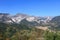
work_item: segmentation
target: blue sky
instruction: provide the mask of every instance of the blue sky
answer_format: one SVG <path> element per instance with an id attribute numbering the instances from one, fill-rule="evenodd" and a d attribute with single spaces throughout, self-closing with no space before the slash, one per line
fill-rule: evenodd
<path id="1" fill-rule="evenodd" d="M 60 15 L 60 0 L 0 0 L 0 13 L 9 13 L 13 15 L 15 15 L 17 13 L 22 13 L 30 15 L 41 16 L 56 16 Z"/>

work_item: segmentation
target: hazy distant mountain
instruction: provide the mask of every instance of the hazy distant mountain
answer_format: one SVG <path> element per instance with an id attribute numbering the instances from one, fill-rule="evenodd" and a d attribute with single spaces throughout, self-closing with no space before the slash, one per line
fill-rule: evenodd
<path id="1" fill-rule="evenodd" d="M 39 24 L 40 24 L 42 23 L 40 22 L 45 23 L 49 22 L 52 18 L 48 16 L 47 17 L 43 17 L 31 16 L 24 14 L 17 14 L 12 16 L 6 13 L 0 13 L 0 22 L 9 23 L 16 23 L 20 24 L 18 23 L 22 22 L 26 23 L 23 21 L 26 21 L 29 25 L 34 24 L 34 25 Z"/>
<path id="2" fill-rule="evenodd" d="M 55 17 L 50 21 L 53 22 L 60 22 L 60 16 L 57 16 Z"/>
<path id="3" fill-rule="evenodd" d="M 60 16 L 57 16 L 53 18 L 52 19 L 50 22 L 51 24 L 51 28 L 58 30 L 60 30 Z"/>
<path id="4" fill-rule="evenodd" d="M 11 22 L 11 16 L 9 14 L 5 13 L 0 13 L 0 22 L 5 22 L 3 23 L 8 22 L 8 23 Z"/>

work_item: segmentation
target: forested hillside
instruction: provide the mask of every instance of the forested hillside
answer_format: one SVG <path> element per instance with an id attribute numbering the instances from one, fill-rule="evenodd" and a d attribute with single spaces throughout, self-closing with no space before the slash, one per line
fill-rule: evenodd
<path id="1" fill-rule="evenodd" d="M 27 25 L 23 24 L 7 24 L 0 22 L 0 40 L 60 40 L 60 32 L 55 32 L 47 30 L 43 31 L 45 30 L 38 29 L 34 27 L 28 27 Z"/>

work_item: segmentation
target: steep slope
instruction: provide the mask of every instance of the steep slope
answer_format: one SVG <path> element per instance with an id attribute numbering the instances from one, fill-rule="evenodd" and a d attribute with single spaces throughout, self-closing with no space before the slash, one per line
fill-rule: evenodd
<path id="1" fill-rule="evenodd" d="M 40 24 L 35 21 L 28 21 L 25 19 L 23 19 L 20 23 L 20 24 L 24 24 L 28 26 L 28 27 L 32 27 L 37 26 Z"/>
<path id="2" fill-rule="evenodd" d="M 54 17 L 50 22 L 51 26 L 51 28 L 56 30 L 60 30 L 60 16 L 58 16 Z"/>
<path id="3" fill-rule="evenodd" d="M 0 22 L 9 23 L 13 22 L 11 20 L 11 16 L 7 13 L 0 13 Z"/>
<path id="4" fill-rule="evenodd" d="M 50 21 L 53 22 L 60 22 L 60 16 L 57 16 L 55 17 Z"/>

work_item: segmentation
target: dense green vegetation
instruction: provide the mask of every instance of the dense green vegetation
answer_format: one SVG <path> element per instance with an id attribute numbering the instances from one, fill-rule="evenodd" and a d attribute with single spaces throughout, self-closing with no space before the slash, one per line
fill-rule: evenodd
<path id="1" fill-rule="evenodd" d="M 0 40 L 60 40 L 60 32 L 51 32 L 48 30 L 44 31 L 40 29 L 37 29 L 33 27 L 32 28 L 27 26 L 28 25 L 22 24 L 10 24 L 0 23 Z"/>

